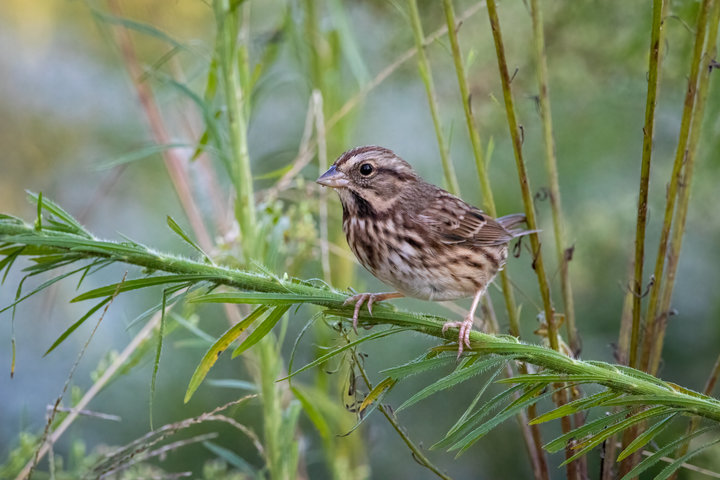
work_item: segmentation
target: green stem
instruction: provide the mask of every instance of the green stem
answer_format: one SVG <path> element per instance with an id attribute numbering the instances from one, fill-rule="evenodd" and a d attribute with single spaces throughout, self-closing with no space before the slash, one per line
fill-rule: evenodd
<path id="1" fill-rule="evenodd" d="M 507 64 L 496 4 L 494 0 L 487 0 L 488 15 L 492 31 L 502 86 L 507 118 L 514 151 L 518 174 L 528 226 L 532 230 L 537 230 L 537 221 L 528 177 L 522 154 L 522 142 L 515 112 Z M 556 323 L 550 295 L 550 290 L 544 263 L 538 233 L 530 234 L 530 242 L 534 258 L 533 264 L 537 277 L 543 304 L 543 309 L 548 330 L 548 340 L 551 348 L 558 352 L 560 348 Z M 577 462 L 572 462 L 567 468 L 568 478 L 581 478 Z M 572 426 L 568 417 L 563 417 L 561 421 L 562 429 L 565 433 L 571 430 Z M 566 391 L 562 390 L 558 398 L 558 405 L 566 402 Z M 567 459 L 573 455 L 572 449 L 568 446 L 565 453 Z"/>
<path id="2" fill-rule="evenodd" d="M 247 79 L 247 75 L 241 75 L 239 63 L 242 63 L 243 71 L 249 71 L 247 45 L 236 46 L 237 26 L 238 20 L 235 13 L 230 11 L 230 0 L 214 0 L 214 7 L 218 31 L 218 58 L 227 107 L 228 127 L 231 155 L 229 170 L 236 194 L 235 212 L 241 231 L 245 257 L 248 260 L 256 257 L 256 238 L 257 226 L 251 169 L 247 138 L 247 111 L 246 104 L 249 85 L 242 82 L 243 78 Z"/>
<path id="3" fill-rule="evenodd" d="M 660 77 L 660 52 L 664 36 L 663 24 L 667 7 L 667 0 L 654 0 L 650 45 L 650 51 L 648 71 L 648 88 L 646 100 L 645 119 L 643 130 L 643 144 L 636 230 L 633 280 L 630 288 L 633 293 L 632 316 L 632 325 L 629 355 L 629 366 L 638 367 L 638 351 L 640 340 L 640 321 L 642 304 L 644 252 L 648 205 L 649 181 L 654 133 L 655 115 Z"/>
<path id="4" fill-rule="evenodd" d="M 479 131 L 471 109 L 471 99 L 458 38 L 454 9 L 452 0 L 443 0 L 446 21 L 458 83 L 468 131 L 471 143 L 477 171 L 483 194 L 484 209 L 493 217 L 497 217 L 497 212 L 486 166 Z M 529 425 L 531 436 L 523 436 L 532 461 L 535 478 L 540 479 L 549 479 L 549 473 L 546 459 L 542 446 L 542 440 L 538 425 Z M 501 270 L 500 277 L 505 304 L 508 314 L 510 335 L 520 337 L 519 320 L 511 282 L 507 270 Z M 519 365 L 521 373 L 527 373 L 526 364 Z M 533 412 L 528 412 L 534 416 Z"/>
<path id="5" fill-rule="evenodd" d="M 37 230 L 32 226 L 12 220 L 0 221 L 0 243 L 5 243 L 5 249 L 22 246 L 30 246 L 26 256 L 61 255 L 75 260 L 105 258 L 154 270 L 179 274 L 179 281 L 186 282 L 194 275 L 196 280 L 247 290 L 287 295 L 293 303 L 308 303 L 326 307 L 325 314 L 346 317 L 352 316 L 353 306 L 343 306 L 347 294 L 292 279 L 285 279 L 209 264 L 151 250 L 141 245 L 98 240 L 61 231 Z M 542 346 L 526 344 L 511 336 L 498 336 L 472 331 L 470 335 L 471 350 L 481 354 L 495 354 L 530 363 L 557 373 L 569 375 L 582 375 L 589 381 L 627 394 L 644 396 L 651 405 L 656 397 L 661 403 L 720 423 L 720 401 L 665 382 L 633 369 L 596 362 L 581 361 L 554 350 Z M 442 331 L 446 318 L 394 310 L 388 306 L 380 304 L 373 307 L 373 316 L 363 309 L 359 316 L 360 323 L 372 325 L 390 325 L 405 327 L 443 340 L 457 340 L 457 329 Z M 116 290 L 117 284 L 105 288 L 109 293 L 98 292 L 97 296 L 107 296 Z M 122 284 L 120 290 L 134 282 L 130 280 Z M 446 345 L 445 349 L 454 349 L 454 345 Z"/>
<path id="6" fill-rule="evenodd" d="M 720 18 L 720 1 L 714 1 L 708 24 L 710 28 L 707 37 L 705 52 L 702 56 L 700 77 L 697 89 L 695 106 L 691 120 L 691 127 L 688 144 L 684 156 L 685 169 L 678 179 L 678 190 L 679 200 L 667 261 L 666 279 L 660 301 L 660 307 L 659 311 L 663 321 L 656 323 L 652 345 L 649 349 L 649 362 L 647 371 L 654 374 L 658 371 L 664 340 L 672 296 L 686 223 L 692 183 L 705 107 L 707 103 L 708 88 L 711 68 L 711 63 L 715 58 L 717 49 L 716 43 Z"/>
<path id="7" fill-rule="evenodd" d="M 650 289 L 645 326 L 645 339 L 643 345 L 643 357 L 640 365 L 649 365 L 653 339 L 655 335 L 655 325 L 658 315 L 663 315 L 667 312 L 658 311 L 660 294 L 663 281 L 663 275 L 669 238 L 674 215 L 678 189 L 682 181 L 682 171 L 686 157 L 686 152 L 693 113 L 695 106 L 696 92 L 700 67 L 704 44 L 710 0 L 704 0 L 699 10 L 691 67 L 685 99 L 677 148 L 670 181 L 666 197 L 666 206 L 654 272 L 654 281 Z"/>
<path id="8" fill-rule="evenodd" d="M 417 51 L 418 63 L 418 69 L 426 90 L 430 110 L 437 139 L 443 169 L 446 182 L 447 190 L 454 195 L 459 195 L 459 185 L 450 159 L 449 150 L 443 135 L 439 117 L 436 94 L 430 65 L 426 55 L 424 42 L 425 38 L 422 27 L 416 0 L 408 0 L 411 22 Z"/>
<path id="9" fill-rule="evenodd" d="M 546 165 L 550 186 L 550 202 L 557 258 L 560 269 L 561 289 L 564 307 L 565 322 L 570 347 L 573 352 L 577 354 L 581 348 L 576 326 L 572 289 L 569 277 L 569 265 L 568 250 L 565 246 L 566 236 L 559 184 L 559 180 L 549 94 L 548 70 L 546 57 L 542 10 L 537 0 L 531 0 L 530 4 L 533 28 L 534 45 L 537 64 L 537 79 L 538 83 L 540 112 L 543 128 L 545 151 Z"/>
<path id="10" fill-rule="evenodd" d="M 522 154 L 522 143 L 516 117 L 510 84 L 510 80 L 496 5 L 494 0 L 487 0 L 488 13 L 491 26 L 502 84 L 504 101 L 513 147 L 526 216 L 529 229 L 537 230 L 537 222 L 529 180 Z M 529 236 L 534 257 L 533 265 L 537 275 L 546 320 L 548 327 L 548 339 L 552 350 L 559 350 L 558 335 L 550 295 L 550 291 L 540 245 L 539 237 L 537 233 Z"/>

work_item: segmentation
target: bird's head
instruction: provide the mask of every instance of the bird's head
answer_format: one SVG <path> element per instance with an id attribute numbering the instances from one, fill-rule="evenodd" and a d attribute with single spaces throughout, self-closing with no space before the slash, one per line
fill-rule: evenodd
<path id="1" fill-rule="evenodd" d="M 420 179 L 409 164 L 388 149 L 376 146 L 364 146 L 352 149 L 342 154 L 334 164 L 320 177 L 316 180 L 319 184 L 333 188 L 337 191 L 345 210 L 360 217 L 375 214 L 381 214 L 390 210 L 403 194 L 411 191 Z"/>

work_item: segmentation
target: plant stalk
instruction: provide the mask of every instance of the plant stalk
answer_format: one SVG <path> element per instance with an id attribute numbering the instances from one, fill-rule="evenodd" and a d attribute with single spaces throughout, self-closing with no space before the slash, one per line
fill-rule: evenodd
<path id="1" fill-rule="evenodd" d="M 663 275 L 671 229 L 674 215 L 678 189 L 682 181 L 682 172 L 685 162 L 691 123 L 695 106 L 697 86 L 704 44 L 707 21 L 711 0 L 703 0 L 698 16 L 695 41 L 682 118 L 677 148 L 670 181 L 667 192 L 666 205 L 657 256 L 654 271 L 654 281 L 650 289 L 645 325 L 645 339 L 643 343 L 642 356 L 640 367 L 645 371 L 650 363 L 650 355 L 655 334 L 655 325 L 658 315 L 662 316 L 668 312 L 659 311 L 660 295 L 664 278 Z"/>
<path id="2" fill-rule="evenodd" d="M 178 274 L 177 282 L 200 281 L 213 285 L 224 285 L 246 291 L 275 293 L 277 298 L 287 295 L 292 304 L 310 303 L 327 308 L 324 313 L 348 318 L 352 316 L 354 306 L 344 306 L 347 294 L 294 279 L 287 279 L 210 264 L 152 250 L 137 244 L 120 243 L 83 237 L 62 231 L 38 230 L 32 225 L 0 220 L 0 243 L 7 243 L 6 248 L 25 245 L 33 247 L 31 255 L 66 255 L 75 260 L 106 258 L 152 270 Z M 716 399 L 667 383 L 636 370 L 598 362 L 582 361 L 546 347 L 522 343 L 516 337 L 488 335 L 474 330 L 470 334 L 471 350 L 480 354 L 497 354 L 533 364 L 561 374 L 582 376 L 586 381 L 609 387 L 613 390 L 647 398 L 650 404 L 652 398 L 662 399 L 662 404 L 680 408 L 688 414 L 694 414 L 720 423 L 720 400 Z M 441 331 L 446 319 L 441 317 L 397 311 L 386 305 L 379 304 L 373 307 L 373 315 L 362 309 L 359 316 L 360 323 L 375 325 L 382 324 L 408 328 L 441 339 L 456 340 L 458 330 Z M 112 294 L 118 285 L 109 285 L 96 294 L 97 298 Z M 126 280 L 119 290 L 124 291 L 134 286 L 133 280 Z M 239 298 L 248 293 L 238 292 Z"/>
<path id="3" fill-rule="evenodd" d="M 511 136 L 526 215 L 528 228 L 532 230 L 537 230 L 537 221 L 528 177 L 522 154 L 522 143 L 514 108 L 509 75 L 496 5 L 494 0 L 487 0 L 487 6 L 496 52 L 501 79 L 505 106 Z M 533 265 L 536 272 L 543 304 L 543 309 L 548 327 L 548 340 L 552 350 L 559 350 L 558 334 L 550 295 L 550 291 L 546 273 L 538 233 L 529 235 L 534 258 Z"/>
<path id="4" fill-rule="evenodd" d="M 497 217 L 497 212 L 487 170 L 478 128 L 472 112 L 469 90 L 461 52 L 458 39 L 457 24 L 452 0 L 443 0 L 446 21 L 459 88 L 468 131 L 471 142 L 476 167 L 482 191 L 484 208 L 492 217 Z M 549 479 L 549 473 L 541 436 L 538 424 L 529 425 L 530 435 L 523 435 L 529 454 L 535 478 L 540 479 Z M 508 316 L 510 334 L 520 338 L 520 332 L 518 314 L 513 292 L 513 288 L 506 270 L 501 270 L 500 275 L 503 295 Z M 519 364 L 520 373 L 527 374 L 527 366 L 524 364 Z M 535 406 L 527 411 L 530 419 L 535 417 Z"/>
<path id="5" fill-rule="evenodd" d="M 243 63 L 243 70 L 249 71 L 247 45 L 236 45 L 238 14 L 231 11 L 230 0 L 215 0 L 213 4 L 218 28 L 218 60 L 227 107 L 228 130 L 231 155 L 229 171 L 236 194 L 235 213 L 241 230 L 245 261 L 256 258 L 256 240 L 257 225 L 250 160 L 247 139 L 247 123 L 246 116 L 249 108 L 245 108 L 248 98 L 248 85 L 241 82 L 246 75 L 241 75 L 239 63 Z"/>
<path id="6" fill-rule="evenodd" d="M 430 110 L 436 135 L 442 166 L 444 173 L 447 190 L 454 195 L 459 195 L 459 186 L 450 157 L 449 150 L 443 134 L 439 116 L 436 94 L 430 64 L 427 58 L 424 41 L 425 39 L 420 18 L 417 4 L 417 0 L 408 0 L 411 23 L 417 51 L 418 65 L 418 69 L 426 90 Z"/>
<path id="7" fill-rule="evenodd" d="M 572 247 L 565 247 L 566 232 L 559 185 L 559 180 L 549 92 L 549 85 L 544 33 L 542 10 L 537 0 L 531 0 L 530 4 L 533 28 L 533 40 L 537 65 L 537 79 L 538 83 L 540 112 L 543 128 L 545 150 L 546 168 L 549 178 L 550 200 L 557 259 L 560 269 L 561 291 L 563 300 L 565 321 L 570 348 L 574 354 L 579 354 L 581 347 L 576 326 L 572 289 L 569 277 L 569 265 Z"/>
<path id="8" fill-rule="evenodd" d="M 700 77 L 696 95 L 696 100 L 691 122 L 691 127 L 688 144 L 684 158 L 685 167 L 678 180 L 678 191 L 679 201 L 668 253 L 666 278 L 660 302 L 660 317 L 662 321 L 656 323 L 653 332 L 653 342 L 649 352 L 649 363 L 647 371 L 654 375 L 659 367 L 675 281 L 686 223 L 691 192 L 691 188 L 705 109 L 707 102 L 708 88 L 711 70 L 711 63 L 715 58 L 717 51 L 717 46 L 718 23 L 720 23 L 720 1 L 716 0 L 713 5 L 708 24 L 709 28 L 706 44 L 705 52 L 702 56 Z"/>

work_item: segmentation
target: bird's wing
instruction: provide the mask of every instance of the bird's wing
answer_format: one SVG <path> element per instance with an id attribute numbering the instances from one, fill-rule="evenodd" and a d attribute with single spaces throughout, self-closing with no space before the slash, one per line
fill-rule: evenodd
<path id="1" fill-rule="evenodd" d="M 460 199 L 448 193 L 443 192 L 435 198 L 415 216 L 415 221 L 420 223 L 430 235 L 434 236 L 443 243 L 465 243 L 476 246 L 482 246 L 501 245 L 509 242 L 514 236 L 512 232 L 507 229 L 500 223 L 480 210 L 466 203 Z"/>

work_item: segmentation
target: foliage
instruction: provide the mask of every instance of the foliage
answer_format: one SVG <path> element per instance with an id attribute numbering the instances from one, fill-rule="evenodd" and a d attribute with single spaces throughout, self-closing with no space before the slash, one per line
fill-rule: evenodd
<path id="1" fill-rule="evenodd" d="M 533 473 L 538 480 L 551 477 L 545 454 L 564 451 L 567 478 L 586 478 L 588 453 L 600 447 L 605 458 L 602 478 L 612 478 L 611 462 L 621 462 L 618 477 L 629 479 L 651 470 L 659 478 L 670 478 L 692 458 L 717 447 L 720 403 L 711 393 L 720 371 L 720 360 L 702 393 L 657 377 L 689 205 L 690 191 L 710 92 L 710 75 L 715 67 L 720 1 L 681 2 L 655 1 L 647 18 L 650 44 L 635 245 L 616 363 L 582 359 L 569 269 L 574 248 L 567 239 L 568 222 L 560 200 L 560 176 L 550 107 L 548 45 L 540 1 L 528 1 L 532 47 L 529 57 L 535 66 L 544 173 L 529 165 L 518 90 L 512 71 L 512 37 L 501 27 L 502 12 L 494 0 L 475 3 L 456 16 L 453 0 L 442 2 L 445 24 L 428 35 L 424 30 L 441 6 L 419 8 L 415 0 L 396 6 L 406 24 L 398 36 L 412 46 L 372 78 L 352 7 L 339 1 L 273 2 L 273 15 L 257 16 L 258 1 L 214 0 L 206 14 L 216 26 L 210 49 L 184 43 L 156 26 L 129 18 L 112 0 L 106 12 L 87 3 L 95 21 L 118 47 L 152 132 L 153 143 L 106 164 L 120 170 L 159 153 L 188 223 L 167 215 L 168 232 L 190 255 L 165 252 L 125 236 L 119 241 L 100 239 L 63 208 L 41 194 L 28 194 L 37 211 L 33 225 L 11 215 L 0 214 L 0 279 L 18 281 L 14 300 L 0 308 L 13 324 L 23 302 L 75 279 L 73 303 L 92 302 L 48 347 L 44 355 L 58 355 L 98 318 L 48 416 L 44 432 L 23 432 L 0 470 L 0 477 L 43 475 L 45 456 L 51 478 L 175 478 L 186 474 L 166 471 L 158 459 L 179 451 L 203 452 L 209 458 L 193 476 L 208 478 L 293 478 L 315 460 L 304 444 L 319 437 L 325 471 L 332 478 L 368 478 L 368 445 L 355 433 L 377 409 L 428 475 L 451 478 L 413 439 L 396 415 L 433 397 L 470 391 L 473 399 L 433 448 L 461 455 L 511 417 L 518 420 Z M 360 314 L 360 325 L 376 330 L 355 337 L 347 325 L 353 309 L 343 303 L 353 291 L 338 287 L 352 282 L 352 266 L 326 196 L 307 184 L 349 141 L 354 111 L 390 75 L 414 58 L 426 98 L 446 187 L 457 193 L 469 183 L 456 172 L 451 156 L 453 132 L 443 124 L 449 95 L 459 96 L 485 208 L 493 215 L 498 213 L 488 171 L 495 144 L 492 137 L 483 146 L 471 67 L 478 51 L 461 49 L 461 26 L 480 11 L 490 20 L 487 44 L 500 73 L 492 110 L 505 113 L 509 133 L 505 154 L 514 156 L 517 186 L 532 234 L 529 245 L 541 306 L 530 308 L 540 321 L 540 344 L 521 339 L 521 312 L 508 271 L 499 278 L 510 335 L 503 335 L 491 299 L 485 298 L 486 332 L 472 331 L 470 348 L 458 363 L 455 358 L 457 332 L 441 330 L 447 316 L 380 305 Z M 692 20 L 692 44 L 686 48 L 690 62 L 675 159 L 671 169 L 654 277 L 643 287 L 654 136 L 668 22 L 675 11 Z M 73 442 L 70 456 L 55 455 L 54 445 L 78 415 L 99 415 L 85 408 L 100 391 L 144 361 L 151 362 L 149 432 L 119 447 L 100 446 L 87 453 L 83 441 Z M 181 376 L 186 381 L 185 410 L 212 385 L 244 391 L 231 403 L 155 428 L 153 415 L 167 404 L 159 381 L 173 366 L 167 358 L 179 331 L 192 337 L 184 344 L 205 350 Z M 253 151 L 261 100 L 277 95 L 286 64 L 295 62 L 309 103 L 300 141 L 268 137 L 276 150 L 262 157 Z M 155 303 L 129 323 L 142 328 L 123 351 L 106 353 L 93 373 L 91 389 L 70 388 L 75 371 L 114 301 L 144 291 Z M 420 333 L 434 345 L 410 362 L 381 368 L 382 379 L 374 383 L 364 351 L 408 336 L 409 331 Z M 160 112 L 160 87 L 194 113 L 189 124 L 201 124 L 200 131 L 176 142 Z M 531 185 L 548 178 L 555 260 L 542 249 L 545 226 Z M 164 51 L 149 68 L 140 65 L 129 33 L 163 44 Z M 208 378 L 229 358 L 245 372 L 249 380 Z M 208 334 L 208 318 L 220 304 L 229 323 L 219 335 Z M 213 179 L 204 197 L 191 188 L 191 167 Z M 222 442 L 217 425 L 225 426 L 251 448 Z M 184 55 L 201 61 L 200 73 L 185 74 L 180 67 Z M 280 99 L 272 121 L 276 129 L 292 107 Z M 453 82 L 438 82 L 438 71 L 453 61 Z M 549 441 L 543 439 L 551 430 L 539 426 L 559 420 L 562 432 Z M 299 352 L 312 335 L 315 352 L 309 356 Z M 110 284 L 85 288 L 110 274 L 117 279 Z M 399 395 L 405 398 L 394 410 L 384 402 Z M 283 348 L 289 336 L 295 335 L 292 353 Z M 213 205 L 213 216 L 203 214 L 203 201 Z M 557 305 L 551 292 L 557 282 L 561 295 Z M 134 268 L 118 281 L 117 268 Z M 12 337 L 11 375 L 17 361 Z M 69 388 L 71 408 L 61 407 Z M 342 388 L 350 403 L 336 400 Z M 563 14 L 554 12 L 553 20 L 562 25 Z"/>

